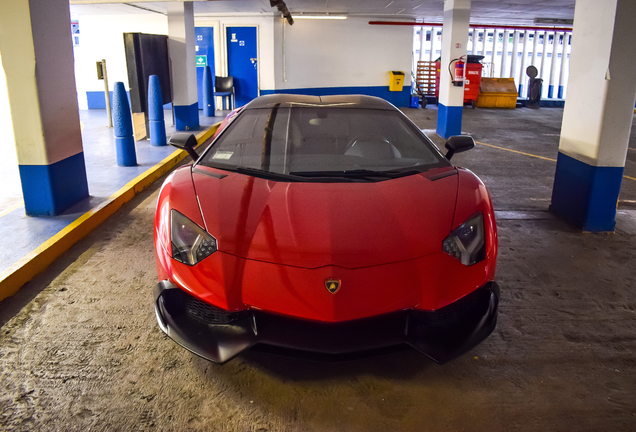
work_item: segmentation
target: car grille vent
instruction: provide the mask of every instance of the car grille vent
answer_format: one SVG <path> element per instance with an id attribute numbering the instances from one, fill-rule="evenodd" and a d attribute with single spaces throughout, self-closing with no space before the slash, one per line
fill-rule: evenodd
<path id="1" fill-rule="evenodd" d="M 200 300 L 190 296 L 187 297 L 186 304 L 186 312 L 189 316 L 207 324 L 228 324 L 243 318 L 247 316 L 250 313 L 247 311 L 229 312 L 210 305 Z"/>

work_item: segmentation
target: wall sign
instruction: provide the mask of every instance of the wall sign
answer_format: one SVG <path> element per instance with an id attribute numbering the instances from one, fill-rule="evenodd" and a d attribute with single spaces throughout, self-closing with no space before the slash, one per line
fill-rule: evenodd
<path id="1" fill-rule="evenodd" d="M 196 67 L 203 67 L 207 66 L 207 55 L 197 55 L 196 58 Z"/>

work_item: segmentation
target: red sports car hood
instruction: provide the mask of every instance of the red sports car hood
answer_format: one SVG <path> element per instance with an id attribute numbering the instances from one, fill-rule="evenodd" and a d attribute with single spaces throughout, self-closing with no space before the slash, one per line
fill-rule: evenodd
<path id="1" fill-rule="evenodd" d="M 193 179 L 207 231 L 217 238 L 219 251 L 250 259 L 298 267 L 311 268 L 333 265 L 349 268 L 356 268 L 409 260 L 441 251 L 442 241 L 450 233 L 457 194 L 457 177 L 455 169 L 450 167 L 386 181 L 365 183 L 348 183 L 280 182 L 198 166 L 193 171 Z"/>

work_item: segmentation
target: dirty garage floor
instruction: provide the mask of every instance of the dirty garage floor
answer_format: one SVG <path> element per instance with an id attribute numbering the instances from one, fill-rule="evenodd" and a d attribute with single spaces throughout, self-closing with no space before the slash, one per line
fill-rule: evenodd
<path id="1" fill-rule="evenodd" d="M 627 431 L 636 429 L 636 283 L 636 217 L 629 201 L 636 200 L 636 182 L 624 180 L 617 230 L 615 234 L 585 234 L 577 231 L 547 213 L 554 163 L 480 145 L 475 150 L 456 156 L 456 162 L 474 170 L 489 185 L 498 216 L 500 251 L 497 278 L 503 288 L 499 323 L 494 333 L 472 352 L 441 367 L 413 351 L 339 364 L 321 364 L 249 352 L 220 367 L 179 348 L 159 330 L 153 313 L 152 288 L 156 281 L 152 241 L 152 225 L 158 184 L 132 201 L 15 296 L 0 304 L 0 430 L 69 430 L 270 431 L 538 431 Z M 563 110 L 522 110 L 499 112 L 466 109 L 463 129 L 474 134 L 478 141 L 551 158 L 555 158 L 558 140 L 558 123 Z M 434 128 L 434 110 L 406 111 L 421 128 Z M 630 151 L 626 174 L 634 176 L 634 151 Z M 503 128 L 518 125 L 520 130 L 512 132 Z"/>

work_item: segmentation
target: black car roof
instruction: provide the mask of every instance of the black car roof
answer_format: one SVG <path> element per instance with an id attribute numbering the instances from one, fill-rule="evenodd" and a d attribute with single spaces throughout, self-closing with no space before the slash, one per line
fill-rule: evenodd
<path id="1" fill-rule="evenodd" d="M 271 108 L 278 103 L 280 107 L 291 107 L 295 106 L 300 107 L 304 106 L 325 107 L 354 108 L 374 109 L 383 110 L 395 110 L 396 108 L 391 104 L 383 99 L 377 97 L 362 95 L 344 95 L 318 96 L 287 94 L 273 94 L 259 97 L 247 104 L 244 109 Z"/>

